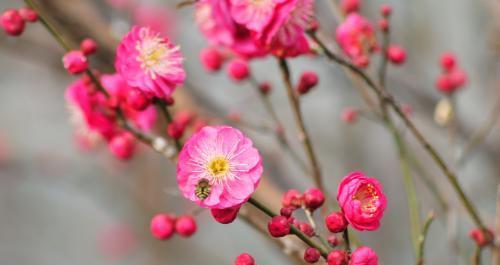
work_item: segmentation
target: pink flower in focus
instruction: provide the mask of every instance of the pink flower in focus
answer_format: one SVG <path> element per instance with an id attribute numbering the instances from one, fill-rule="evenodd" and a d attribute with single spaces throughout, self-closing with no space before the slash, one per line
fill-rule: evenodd
<path id="1" fill-rule="evenodd" d="M 378 265 L 378 257 L 376 253 L 371 248 L 364 246 L 358 248 L 352 253 L 351 258 L 349 262 L 349 265 Z"/>
<path id="2" fill-rule="evenodd" d="M 352 172 L 343 179 L 338 188 L 337 198 L 339 205 L 342 209 L 348 222 L 356 229 L 360 231 L 366 230 L 371 231 L 378 229 L 386 207 L 387 201 L 382 189 L 381 184 L 374 178 L 367 177 L 361 172 Z"/>
<path id="3" fill-rule="evenodd" d="M 185 144 L 179 155 L 179 159 L 177 167 L 177 179 L 180 190 L 183 196 L 205 208 L 223 209 L 239 205 L 247 201 L 257 187 L 263 171 L 262 160 L 258 150 L 254 148 L 251 140 L 247 138 L 238 130 L 229 126 L 206 126 L 192 136 Z"/>
<path id="4" fill-rule="evenodd" d="M 238 23 L 246 26 L 250 30 L 258 32 L 262 31 L 262 30 L 273 17 L 274 10 L 277 4 L 287 0 L 230 0 L 231 6 L 231 13 L 234 20 Z"/>
<path id="5" fill-rule="evenodd" d="M 266 55 L 266 51 L 256 44 L 249 29 L 235 21 L 231 15 L 231 7 L 229 1 L 231 0 L 200 0 L 196 2 L 195 19 L 200 30 L 212 45 L 221 46 L 230 50 L 240 56 L 248 58 L 258 57 Z"/>
<path id="6" fill-rule="evenodd" d="M 182 65 L 183 58 L 179 46 L 174 46 L 168 39 L 163 37 L 158 33 L 146 27 L 142 27 L 134 26 L 129 33 L 125 35 L 117 49 L 116 56 L 115 67 L 117 71 L 124 79 L 129 86 L 138 88 L 148 95 L 164 99 L 171 96 L 177 86 L 183 83 L 186 75 Z"/>
<path id="7" fill-rule="evenodd" d="M 377 46 L 374 30 L 372 23 L 357 13 L 350 13 L 343 23 L 339 25 L 336 31 L 336 39 L 342 49 L 347 56 L 352 59 L 354 63 L 361 67 L 367 66 L 369 63 L 369 55 L 375 50 Z"/>
<path id="8" fill-rule="evenodd" d="M 130 93 L 134 88 L 129 87 L 123 78 L 118 74 L 103 74 L 101 78 L 102 85 L 108 92 L 113 99 L 119 104 L 122 109 L 126 118 L 131 120 L 136 127 L 141 130 L 150 131 L 154 125 L 156 121 L 157 117 L 157 112 L 153 104 L 146 108 L 142 111 L 137 111 L 135 106 L 130 105 L 130 101 L 128 100 L 131 94 Z"/>
<path id="9" fill-rule="evenodd" d="M 284 57 L 293 57 L 310 52 L 310 47 L 305 32 L 311 24 L 314 13 L 314 0 L 286 0 L 275 6 L 274 15 L 272 19 L 261 32 L 256 32 L 256 38 L 261 45 L 277 56 Z"/>

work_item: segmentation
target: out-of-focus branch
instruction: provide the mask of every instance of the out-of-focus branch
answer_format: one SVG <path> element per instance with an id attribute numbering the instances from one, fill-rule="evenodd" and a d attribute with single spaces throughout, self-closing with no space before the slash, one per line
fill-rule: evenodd
<path id="1" fill-rule="evenodd" d="M 417 255 L 417 265 L 424 265 L 424 258 L 425 242 L 428 232 L 430 225 L 434 219 L 434 214 L 431 210 L 428 215 L 424 223 L 422 231 L 419 237 L 419 245 Z"/>
<path id="2" fill-rule="evenodd" d="M 260 89 L 258 81 L 256 80 L 254 76 L 250 75 L 249 80 L 252 85 L 257 91 L 262 102 L 268 113 L 271 117 L 273 121 L 274 125 L 274 133 L 277 140 L 284 150 L 288 152 L 297 165 L 306 173 L 310 173 L 308 168 L 304 161 L 300 157 L 294 150 L 286 137 L 285 132 L 281 129 L 283 125 L 278 117 L 274 107 L 267 94 Z"/>
<path id="3" fill-rule="evenodd" d="M 319 165 L 316 154 L 315 154 L 311 140 L 303 119 L 302 116 L 299 99 L 295 92 L 291 81 L 291 77 L 290 70 L 288 64 L 286 60 L 281 58 L 282 59 L 278 59 L 281 73 L 282 77 L 287 93 L 294 116 L 295 122 L 297 126 L 299 133 L 299 139 L 303 145 L 306 152 L 307 157 L 310 163 L 312 168 L 313 178 L 316 185 L 321 190 L 327 195 L 327 191 L 324 186 Z"/>
<path id="4" fill-rule="evenodd" d="M 500 92 L 498 92 L 494 105 L 488 117 L 478 129 L 471 135 L 469 142 L 465 146 L 462 153 L 458 160 L 458 165 L 463 165 L 466 161 L 466 159 L 476 147 L 483 143 L 489 134 L 493 129 L 497 123 L 500 117 Z"/>
<path id="5" fill-rule="evenodd" d="M 492 265 L 495 265 L 500 264 L 500 183 L 497 187 L 496 206 L 496 215 L 495 219 L 494 240 L 492 250 Z"/>

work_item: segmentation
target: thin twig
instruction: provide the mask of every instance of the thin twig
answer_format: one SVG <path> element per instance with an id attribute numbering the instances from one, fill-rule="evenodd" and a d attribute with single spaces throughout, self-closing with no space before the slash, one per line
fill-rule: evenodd
<path id="1" fill-rule="evenodd" d="M 154 102 L 158 107 L 159 108 L 167 123 L 167 126 L 173 122 L 173 119 L 169 111 L 167 103 L 163 100 L 158 98 L 155 98 Z M 182 145 L 179 139 L 170 138 L 174 141 L 177 151 L 180 152 L 182 148 Z"/>
<path id="2" fill-rule="evenodd" d="M 282 76 L 287 92 L 291 107 L 293 111 L 295 122 L 298 128 L 299 132 L 299 139 L 302 143 L 306 152 L 307 156 L 312 168 L 313 178 L 315 183 L 317 187 L 323 191 L 326 195 L 327 191 L 323 185 L 323 181 L 321 177 L 321 173 L 318 161 L 316 156 L 308 133 L 303 120 L 298 97 L 294 91 L 293 86 L 291 81 L 290 70 L 287 63 L 285 59 L 281 58 L 279 60 L 279 64 Z"/>
<path id="3" fill-rule="evenodd" d="M 343 236 L 345 248 L 346 251 L 349 255 L 351 252 L 351 246 L 350 241 L 348 228 L 346 228 L 343 233 Z"/>
<path id="4" fill-rule="evenodd" d="M 500 264 L 500 183 L 497 187 L 496 204 L 496 212 L 495 223 L 494 238 L 492 250 L 492 265 L 495 265 Z"/>
<path id="5" fill-rule="evenodd" d="M 277 140 L 281 146 L 285 149 L 304 172 L 310 174 L 310 171 L 305 163 L 295 151 L 287 139 L 285 134 L 279 129 L 283 126 L 278 116 L 272 103 L 269 98 L 269 96 L 260 89 L 258 81 L 256 80 L 254 76 L 250 75 L 249 80 L 252 85 L 256 89 L 263 104 L 274 123 L 275 128 L 274 133 Z"/>
<path id="6" fill-rule="evenodd" d="M 321 254 L 325 259 L 330 251 L 321 245 L 313 241 L 306 235 L 292 225 L 291 226 L 291 234 L 295 235 L 305 243 L 311 247 L 316 248 Z M 248 201 L 248 202 L 264 213 L 270 217 L 274 217 L 278 215 L 275 213 L 267 207 L 255 199 L 251 197 Z"/>
<path id="7" fill-rule="evenodd" d="M 499 92 L 495 101 L 495 103 L 488 117 L 485 121 L 472 135 L 469 141 L 464 148 L 459 158 L 457 163 L 459 166 L 463 165 L 466 161 L 466 159 L 473 150 L 479 145 L 484 142 L 486 138 L 489 134 L 494 128 L 498 121 L 500 117 L 500 92 Z"/>
<path id="8" fill-rule="evenodd" d="M 434 219 L 434 213 L 432 210 L 428 215 L 424 223 L 422 231 L 419 237 L 419 244 L 417 256 L 417 265 L 424 265 L 424 261 L 425 243 L 430 225 Z"/>

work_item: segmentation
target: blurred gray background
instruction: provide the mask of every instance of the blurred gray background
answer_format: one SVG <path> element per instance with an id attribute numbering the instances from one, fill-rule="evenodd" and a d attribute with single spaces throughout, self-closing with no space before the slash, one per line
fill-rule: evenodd
<path id="1" fill-rule="evenodd" d="M 286 256 L 268 240 L 241 221 L 225 226 L 215 223 L 206 211 L 197 216 L 199 232 L 190 239 L 175 238 L 165 242 L 154 240 L 149 233 L 149 220 L 155 212 L 166 211 L 182 214 L 190 212 L 196 207 L 176 195 L 175 171 L 171 163 L 147 148 L 142 148 L 130 163 L 119 162 L 103 146 L 89 152 L 81 152 L 75 145 L 64 98 L 65 87 L 74 79 L 65 73 L 60 62 L 63 51 L 40 24 L 30 24 L 21 38 L 10 38 L 0 34 L 0 148 L 6 155 L 0 161 L 0 264 L 38 264 L 42 265 L 73 264 L 230 264 L 240 252 L 252 253 L 259 264 L 291 264 Z M 451 0 L 435 0 L 376 1 L 364 1 L 362 11 L 375 22 L 378 17 L 378 5 L 389 2 L 395 10 L 392 18 L 393 40 L 408 50 L 408 61 L 401 67 L 389 67 L 388 87 L 400 100 L 413 106 L 415 123 L 456 169 L 465 188 L 489 226 L 494 224 L 496 187 L 499 183 L 500 133 L 495 129 L 483 144 L 469 157 L 464 167 L 456 167 L 453 162 L 447 131 L 434 123 L 432 118 L 434 106 L 442 97 L 434 87 L 434 80 L 439 73 L 438 58 L 442 52 L 450 50 L 457 53 L 460 65 L 469 73 L 469 83 L 457 97 L 460 132 L 454 149 L 459 150 L 473 131 L 484 122 L 498 95 L 498 9 L 489 1 Z M 339 180 L 350 171 L 359 169 L 382 180 L 389 200 L 389 205 L 380 230 L 361 234 L 360 239 L 379 253 L 382 264 L 413 264 L 413 259 L 408 231 L 408 213 L 398 160 L 389 133 L 381 126 L 364 118 L 354 125 L 346 125 L 340 119 L 340 113 L 347 106 L 363 107 L 363 102 L 339 67 L 319 58 L 306 57 L 290 61 L 295 81 L 303 70 L 315 70 L 320 76 L 320 85 L 302 99 L 304 117 L 312 137 L 329 191 L 334 194 Z M 176 42 L 181 45 L 191 88 L 188 92 L 208 112 L 224 115 L 234 110 L 241 111 L 244 119 L 257 123 L 269 120 L 253 87 L 248 83 L 234 84 L 223 72 L 214 75 L 205 73 L 198 60 L 198 53 L 207 43 L 194 24 L 192 6 L 179 10 Z M 432 208 L 439 217 L 431 226 L 426 255 L 429 264 L 466 264 L 473 249 L 466 232 L 474 225 L 461 208 L 444 177 L 407 132 L 412 146 L 453 206 L 452 214 L 443 214 L 424 185 L 417 178 L 418 194 L 422 204 L 422 217 Z M 266 156 L 266 177 L 283 189 L 294 188 L 305 190 L 313 185 L 287 155 L 283 155 L 272 136 L 249 130 L 247 132 Z M 273 83 L 272 101 L 286 126 L 287 134 L 295 149 L 302 155 L 302 148 L 295 139 L 295 128 L 285 91 L 282 85 L 275 60 L 271 59 L 252 61 L 252 72 L 258 80 Z M 97 7 L 97 14 L 117 32 L 127 27 L 127 17 L 100 0 L 87 0 Z M 317 1 L 317 13 L 324 36 L 331 39 L 337 23 L 330 13 L 328 1 Z M 21 0 L 1 0 L 0 10 L 24 5 Z M 465 257 L 456 257 L 456 246 L 451 246 L 448 239 L 451 233 Z M 68 5 L 86 2 L 82 0 L 67 0 Z M 279 177 L 284 175 L 294 180 L 286 181 Z"/>

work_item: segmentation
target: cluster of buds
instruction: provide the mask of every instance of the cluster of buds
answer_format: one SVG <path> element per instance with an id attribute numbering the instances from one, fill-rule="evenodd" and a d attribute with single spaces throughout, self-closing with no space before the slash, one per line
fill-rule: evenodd
<path id="1" fill-rule="evenodd" d="M 160 240 L 166 240 L 171 238 L 176 233 L 182 237 L 191 237 L 197 230 L 197 225 L 195 219 L 189 215 L 185 215 L 177 217 L 172 214 L 161 213 L 154 216 L 151 221 L 150 226 L 150 231 L 154 237 Z"/>
<path id="2" fill-rule="evenodd" d="M 64 67 L 69 73 L 73 75 L 77 75 L 85 72 L 88 68 L 88 61 L 87 56 L 91 55 L 97 51 L 97 45 L 95 41 L 88 38 L 83 40 L 80 44 L 80 50 L 73 50 L 66 53 L 63 58 L 63 63 Z"/>
<path id="3" fill-rule="evenodd" d="M 467 75 L 465 71 L 459 67 L 456 57 L 453 53 L 449 52 L 441 54 L 440 60 L 440 64 L 442 72 L 438 77 L 436 81 L 436 86 L 439 91 L 443 93 L 448 95 L 452 94 L 464 86 L 467 82 Z"/>
<path id="4" fill-rule="evenodd" d="M 25 28 L 26 22 L 33 23 L 38 21 L 38 14 L 32 9 L 28 7 L 24 7 L 19 9 L 10 9 L 3 12 L 0 19 L 1 26 L 4 30 L 7 35 L 12 36 L 20 36 L 24 32 Z"/>

